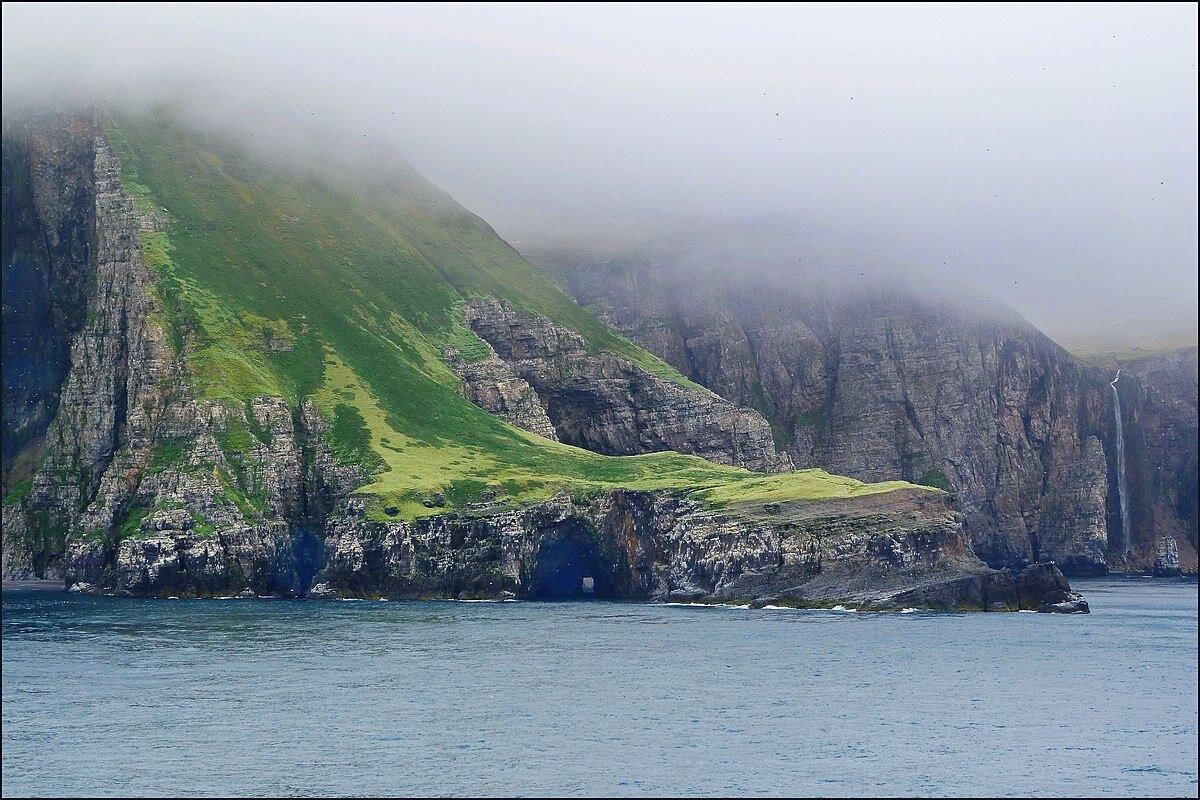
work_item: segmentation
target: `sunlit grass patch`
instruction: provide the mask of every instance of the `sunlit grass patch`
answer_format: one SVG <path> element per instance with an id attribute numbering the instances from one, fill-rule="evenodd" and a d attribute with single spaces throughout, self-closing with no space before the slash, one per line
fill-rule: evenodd
<path id="1" fill-rule="evenodd" d="M 845 476 L 833 475 L 819 469 L 808 469 L 772 475 L 755 474 L 714 487 L 696 492 L 695 496 L 712 506 L 720 508 L 735 503 L 750 502 L 763 503 L 782 502 L 796 500 L 819 500 L 844 497 L 853 497 L 912 488 L 925 488 L 903 481 L 867 483 Z"/>

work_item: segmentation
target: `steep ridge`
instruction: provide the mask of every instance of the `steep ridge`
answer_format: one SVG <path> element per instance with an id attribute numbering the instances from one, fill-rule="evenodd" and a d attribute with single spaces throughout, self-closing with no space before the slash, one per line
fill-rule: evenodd
<path id="1" fill-rule="evenodd" d="M 978 554 L 993 567 L 1015 567 L 1050 558 L 1075 575 L 1105 572 L 1108 567 L 1150 569 L 1163 534 L 1190 556 L 1195 547 L 1194 484 L 1186 472 L 1195 462 L 1195 389 L 1181 364 L 1172 363 L 1180 377 L 1168 380 L 1157 371 L 1157 407 L 1142 401 L 1150 366 L 1124 374 L 1118 390 L 1128 411 L 1125 422 L 1130 474 L 1132 559 L 1125 560 L 1117 486 L 1112 373 L 1083 364 L 1012 312 L 919 296 L 912 290 L 883 287 L 837 292 L 747 268 L 697 271 L 676 254 L 634 252 L 615 257 L 548 249 L 529 253 L 581 303 L 688 376 L 734 402 L 757 408 L 771 423 L 777 444 L 800 467 L 818 467 L 865 480 L 902 479 L 955 491 Z M 1153 450 L 1140 430 L 1147 413 L 1160 422 L 1152 423 L 1163 470 L 1155 479 L 1135 474 Z"/>
<path id="2" fill-rule="evenodd" d="M 476 218 L 402 165 L 331 177 L 257 159 L 218 138 L 197 133 L 168 113 L 145 118 L 55 117 L 5 128 L 5 175 L 44 174 L 44 184 L 15 182 L 4 224 L 26 232 L 5 274 L 44 265 L 49 275 L 29 315 L 25 296 L 5 294 L 5 333 L 27 350 L 37 338 L 24 328 L 45 314 L 66 316 L 66 372 L 5 371 L 5 404 L 17 407 L 40 391 L 58 391 L 57 408 L 18 415 L 19 443 L 5 455 L 4 574 L 60 577 L 80 590 L 145 595 L 263 593 L 301 595 L 538 596 L 550 577 L 583 558 L 598 590 L 610 596 L 736 598 L 785 597 L 796 603 L 850 599 L 885 608 L 896 597 L 938 607 L 1081 607 L 1057 582 L 1039 597 L 1019 595 L 1019 578 L 987 569 L 971 553 L 947 496 L 900 482 L 869 484 L 812 470 L 765 476 L 734 465 L 781 469 L 765 420 L 694 384 L 581 309 Z M 33 246 L 57 220 L 70 216 L 84 240 L 85 263 Z M 493 395 L 459 377 L 485 361 L 505 385 Z M 537 433 L 514 427 L 469 400 L 499 402 Z M 881 495 L 883 511 L 846 504 L 816 515 L 822 503 Z M 623 498 L 661 511 L 616 519 L 610 509 Z M 600 450 L 649 454 L 613 458 L 566 444 L 568 440 Z M 511 346 L 518 339 L 549 358 L 528 358 Z M 601 419 L 585 436 L 577 422 L 590 414 Z M 626 561 L 617 559 L 615 532 L 624 537 Z M 787 521 L 798 513 L 821 523 Z"/>

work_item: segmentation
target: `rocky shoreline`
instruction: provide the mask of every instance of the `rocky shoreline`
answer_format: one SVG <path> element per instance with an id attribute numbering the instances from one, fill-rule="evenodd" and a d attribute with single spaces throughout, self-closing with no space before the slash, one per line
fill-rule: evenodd
<path id="1" fill-rule="evenodd" d="M 989 569 L 973 556 L 953 506 L 944 494 L 910 490 L 847 500 L 795 502 L 770 509 L 771 521 L 747 509 L 715 511 L 668 493 L 616 491 L 577 502 L 564 493 L 542 504 L 515 509 L 483 506 L 414 521 L 379 522 L 369 519 L 354 497 L 327 520 L 310 581 L 303 580 L 295 543 L 283 525 L 254 534 L 201 536 L 183 531 L 152 533 L 122 540 L 114 551 L 104 542 L 72 542 L 64 563 L 64 582 L 75 591 L 130 596 L 182 597 L 260 595 L 322 599 L 610 599 L 827 608 L 842 604 L 866 610 L 937 609 L 946 610 L 1076 612 L 1089 609 L 1054 564 L 1034 564 L 1020 572 Z"/>

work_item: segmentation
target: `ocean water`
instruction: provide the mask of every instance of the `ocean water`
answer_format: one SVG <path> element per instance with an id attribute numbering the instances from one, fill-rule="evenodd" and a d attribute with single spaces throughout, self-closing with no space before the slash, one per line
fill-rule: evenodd
<path id="1" fill-rule="evenodd" d="M 273 600 L 130 600 L 35 592 L 3 593 L 3 794 L 8 795 L 676 795 L 1197 795 L 1197 583 L 1112 578 L 1076 581 L 1093 606 L 1092 615 L 889 613 L 702 608 L 623 603 L 314 602 Z"/>

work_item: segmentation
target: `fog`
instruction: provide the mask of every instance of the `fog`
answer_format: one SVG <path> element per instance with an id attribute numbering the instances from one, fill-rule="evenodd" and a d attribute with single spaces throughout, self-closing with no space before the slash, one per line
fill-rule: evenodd
<path id="1" fill-rule="evenodd" d="M 33 97 L 61 102 L 180 102 L 211 123 L 239 130 L 269 148 L 291 152 L 316 131 L 331 141 L 390 146 L 517 246 L 567 240 L 601 246 L 687 230 L 771 228 L 771 259 L 803 282 L 812 269 L 930 274 L 979 285 L 1060 340 L 1097 346 L 1149 344 L 1164 338 L 1195 337 L 1197 313 L 1197 5 L 805 6 L 344 5 L 62 6 L 3 4 L 3 83 L 6 101 Z M 752 270 L 762 255 L 748 251 L 736 266 Z M 778 251 L 780 242 L 795 242 L 795 259 Z"/>

